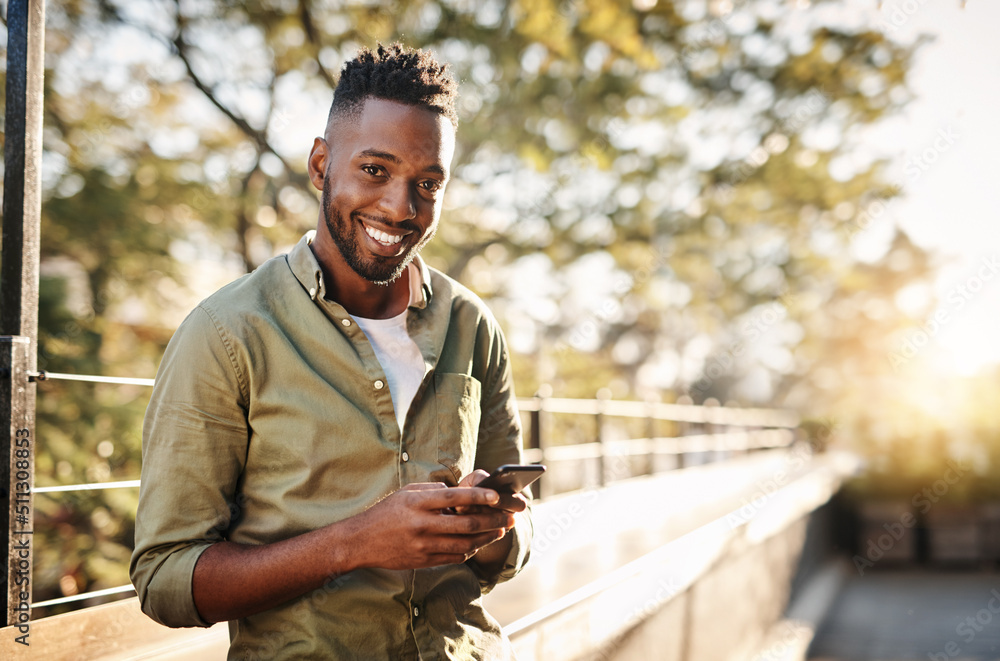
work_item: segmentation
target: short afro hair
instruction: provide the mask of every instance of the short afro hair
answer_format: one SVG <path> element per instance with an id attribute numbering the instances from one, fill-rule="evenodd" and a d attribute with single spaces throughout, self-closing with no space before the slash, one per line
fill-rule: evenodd
<path id="1" fill-rule="evenodd" d="M 388 46 L 379 44 L 376 50 L 363 48 L 354 59 L 345 63 L 335 90 L 328 121 L 339 115 L 346 115 L 358 112 L 367 98 L 372 97 L 426 107 L 446 117 L 456 126 L 458 121 L 455 109 L 457 86 L 446 65 L 441 65 L 428 53 L 419 49 L 411 49 L 397 42 Z"/>

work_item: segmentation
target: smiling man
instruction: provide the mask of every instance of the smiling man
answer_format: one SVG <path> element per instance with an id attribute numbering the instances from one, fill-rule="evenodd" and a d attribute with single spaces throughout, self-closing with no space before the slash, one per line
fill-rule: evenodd
<path id="1" fill-rule="evenodd" d="M 362 52 L 343 68 L 324 136 L 315 140 L 308 161 L 309 179 L 322 194 L 319 224 L 289 254 L 274 259 L 203 301 L 181 325 L 165 352 L 144 426 L 142 483 L 131 572 L 144 613 L 167 626 L 202 626 L 229 620 L 232 659 L 511 659 L 510 644 L 480 603 L 481 593 L 516 574 L 527 560 L 531 533 L 527 499 L 473 486 L 501 463 L 520 463 L 521 435 L 506 345 L 495 319 L 473 293 L 423 263 L 417 253 L 435 233 L 455 145 L 455 81 L 428 54 L 395 45 Z"/>

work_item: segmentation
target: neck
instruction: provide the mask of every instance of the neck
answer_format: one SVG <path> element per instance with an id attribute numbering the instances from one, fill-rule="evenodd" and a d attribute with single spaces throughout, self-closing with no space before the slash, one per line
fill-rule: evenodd
<path id="1" fill-rule="evenodd" d="M 311 246 L 323 273 L 325 285 L 325 299 L 339 303 L 350 315 L 373 319 L 381 319 L 390 318 L 402 313 L 406 308 L 410 300 L 409 269 L 405 269 L 399 278 L 385 285 L 377 284 L 367 280 L 356 273 L 346 262 L 337 247 L 330 241 L 322 241 L 318 234 Z"/>

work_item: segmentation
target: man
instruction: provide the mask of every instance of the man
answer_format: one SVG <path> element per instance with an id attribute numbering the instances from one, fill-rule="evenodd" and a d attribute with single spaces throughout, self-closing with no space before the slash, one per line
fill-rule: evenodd
<path id="1" fill-rule="evenodd" d="M 520 462 L 520 429 L 505 341 L 493 317 L 473 293 L 422 263 L 416 253 L 435 234 L 455 143 L 455 81 L 429 55 L 396 45 L 363 52 L 343 67 L 324 137 L 315 140 L 308 162 L 309 179 L 322 192 L 319 224 L 288 255 L 277 257 L 203 301 L 181 325 L 165 352 L 144 426 L 142 481 L 131 575 L 145 613 L 168 626 L 203 626 L 229 620 L 232 659 L 507 659 L 510 644 L 480 603 L 481 593 L 518 572 L 528 557 L 531 528 L 524 499 L 473 486 L 499 464 Z"/>

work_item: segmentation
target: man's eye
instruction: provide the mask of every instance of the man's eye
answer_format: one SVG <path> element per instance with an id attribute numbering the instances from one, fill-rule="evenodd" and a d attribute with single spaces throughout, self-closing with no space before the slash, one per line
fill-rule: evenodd
<path id="1" fill-rule="evenodd" d="M 429 192 L 437 192 L 441 187 L 441 182 L 434 180 L 426 180 L 421 182 L 420 182 L 419 186 L 425 190 Z"/>
<path id="2" fill-rule="evenodd" d="M 364 165 L 360 167 L 365 173 L 374 176 L 383 176 L 384 172 L 380 166 L 372 165 Z"/>

